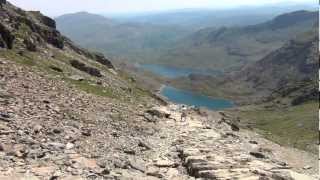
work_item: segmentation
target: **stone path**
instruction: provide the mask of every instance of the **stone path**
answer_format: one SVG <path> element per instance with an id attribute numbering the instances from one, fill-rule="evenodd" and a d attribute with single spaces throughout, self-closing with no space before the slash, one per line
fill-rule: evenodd
<path id="1" fill-rule="evenodd" d="M 178 106 L 172 105 L 167 107 L 160 107 L 159 110 L 171 114 L 171 118 L 158 123 L 161 128 L 160 137 L 165 140 L 154 139 L 154 142 L 161 142 L 158 146 L 159 150 L 157 156 L 163 160 L 154 160 L 154 166 L 160 167 L 155 174 L 159 174 L 166 179 L 191 179 L 195 178 L 210 179 L 244 179 L 248 180 L 263 179 L 316 179 L 310 176 L 300 174 L 293 171 L 286 163 L 273 159 L 272 153 L 265 149 L 259 147 L 258 142 L 251 141 L 242 137 L 240 133 L 232 131 L 231 126 L 221 121 L 223 118 L 218 112 L 209 117 L 201 115 L 191 110 L 186 122 L 179 122 L 180 115 Z"/>

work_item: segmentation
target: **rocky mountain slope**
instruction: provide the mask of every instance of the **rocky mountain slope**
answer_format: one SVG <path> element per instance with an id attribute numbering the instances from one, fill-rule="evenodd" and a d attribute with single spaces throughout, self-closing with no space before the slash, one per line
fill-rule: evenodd
<path id="1" fill-rule="evenodd" d="M 299 34 L 309 30 L 309 28 L 318 22 L 318 12 L 300 11 L 284 14 L 283 14 L 274 18 L 273 20 L 260 24 L 242 27 L 205 28 L 185 38 L 179 42 L 159 59 L 159 62 L 170 65 L 198 68 L 208 68 L 220 70 L 229 70 L 238 69 L 251 62 L 254 62 L 259 60 L 265 56 L 281 47 L 286 42 Z"/>
<path id="2" fill-rule="evenodd" d="M 290 104 L 297 105 L 310 100 L 318 100 L 318 89 L 316 86 L 318 77 L 317 75 L 319 63 L 318 50 L 318 35 L 317 31 L 313 31 L 302 34 L 293 40 L 292 40 L 278 50 L 270 54 L 261 60 L 250 66 L 245 68 L 243 71 L 233 77 L 236 81 L 240 81 L 250 88 L 256 91 L 256 95 L 261 94 L 272 95 L 267 100 L 278 97 L 291 97 L 292 101 Z"/>
<path id="3" fill-rule="evenodd" d="M 228 179 L 232 177 L 258 179 L 317 179 L 317 161 L 309 154 L 298 150 L 283 148 L 256 135 L 239 129 L 226 113 L 200 111 L 189 107 L 187 122 L 179 122 L 182 108 L 178 105 L 170 105 L 158 100 L 135 84 L 135 80 L 116 70 L 106 57 L 80 48 L 58 32 L 55 27 L 55 21 L 37 12 L 24 11 L 5 1 L 1 1 L 0 22 L 0 129 L 0 179 L 8 180 L 47 179 L 138 179 Z"/>

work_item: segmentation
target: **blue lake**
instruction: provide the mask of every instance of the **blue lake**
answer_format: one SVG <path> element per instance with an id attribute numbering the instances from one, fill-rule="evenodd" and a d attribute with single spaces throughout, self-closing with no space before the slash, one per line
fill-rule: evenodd
<path id="1" fill-rule="evenodd" d="M 220 110 L 228 108 L 235 107 L 234 106 L 233 102 L 228 100 L 222 99 L 218 99 L 206 96 L 188 91 L 178 89 L 168 86 L 167 86 L 162 89 L 161 94 L 167 98 L 171 101 L 178 104 L 182 104 L 199 107 L 205 107 L 212 110 Z"/>
<path id="2" fill-rule="evenodd" d="M 202 70 L 186 68 L 179 68 L 167 66 L 160 65 L 154 64 L 140 64 L 139 67 L 143 69 L 151 72 L 157 75 L 158 75 L 169 78 L 174 78 L 186 76 L 187 76 L 191 74 L 212 75 L 215 76 L 223 74 L 221 72 L 212 70 Z"/>

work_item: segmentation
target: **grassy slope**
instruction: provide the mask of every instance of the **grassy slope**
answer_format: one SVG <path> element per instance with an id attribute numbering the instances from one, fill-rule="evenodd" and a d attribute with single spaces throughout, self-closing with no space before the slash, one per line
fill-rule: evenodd
<path id="1" fill-rule="evenodd" d="M 318 114 L 319 102 L 310 102 L 305 104 L 282 109 L 267 110 L 265 109 L 243 110 L 236 114 L 241 118 L 242 123 L 249 124 L 254 128 L 258 130 L 258 132 L 267 138 L 278 143 L 283 145 L 290 146 L 315 153 L 317 152 L 318 136 Z"/>
<path id="2" fill-rule="evenodd" d="M 143 101 L 144 97 L 151 97 L 149 91 L 140 88 L 134 83 L 129 81 L 129 79 L 126 74 L 119 74 L 119 77 L 114 77 L 121 81 L 125 82 L 131 89 L 130 93 L 123 90 L 123 92 L 113 87 L 106 87 L 100 86 L 95 83 L 100 80 L 85 74 L 81 73 L 87 80 L 81 81 L 77 81 L 70 79 L 69 74 L 79 74 L 69 64 L 69 60 L 71 60 L 70 54 L 65 53 L 61 51 L 53 51 L 54 56 L 55 54 L 56 59 L 47 59 L 39 55 L 38 52 L 33 52 L 25 51 L 23 56 L 19 55 L 16 50 L 5 50 L 0 52 L 0 57 L 14 61 L 22 65 L 28 66 L 32 68 L 35 72 L 40 70 L 48 73 L 48 77 L 60 81 L 65 81 L 71 86 L 75 87 L 88 93 L 97 95 L 98 96 L 107 97 L 120 100 L 120 101 L 125 102 Z M 97 68 L 98 68 L 109 75 L 108 69 L 97 63 L 87 62 Z M 61 68 L 64 72 L 56 72 L 49 67 L 57 67 Z M 126 96 L 127 93 L 131 95 Z"/>

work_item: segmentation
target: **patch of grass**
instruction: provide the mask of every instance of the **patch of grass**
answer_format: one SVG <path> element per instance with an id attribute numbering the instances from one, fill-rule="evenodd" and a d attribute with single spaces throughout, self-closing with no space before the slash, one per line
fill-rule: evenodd
<path id="1" fill-rule="evenodd" d="M 15 36 L 19 38 L 25 39 L 29 37 L 32 32 L 29 26 L 24 23 L 20 23 L 20 25 L 18 29 L 15 33 Z"/>
<path id="2" fill-rule="evenodd" d="M 0 51 L 0 57 L 3 57 L 9 60 L 11 60 L 23 65 L 32 66 L 36 65 L 36 63 L 33 58 L 32 58 L 28 56 L 22 56 L 18 55 L 16 51 L 12 50 L 3 50 L 5 51 Z"/>
<path id="3" fill-rule="evenodd" d="M 242 122 L 247 123 L 252 125 L 252 127 L 257 129 L 259 133 L 260 133 L 267 138 L 281 145 L 290 146 L 315 153 L 317 153 L 318 135 L 318 112 L 319 102 L 310 102 L 308 103 L 283 109 L 271 110 L 256 110 L 242 111 L 238 114 L 241 118 Z"/>
<path id="4" fill-rule="evenodd" d="M 81 90 L 82 90 L 88 93 L 93 94 L 100 96 L 113 98 L 117 98 L 117 96 L 111 89 L 107 88 L 97 85 L 93 84 L 95 83 L 87 80 L 79 81 L 65 78 L 66 81 L 73 84 L 74 85 Z"/>
<path id="5" fill-rule="evenodd" d="M 149 97 L 151 96 L 151 92 L 145 89 L 141 88 L 141 86 L 139 86 L 132 76 L 127 73 L 123 71 L 117 71 L 118 75 L 117 75 L 119 79 L 123 80 L 128 84 L 131 89 L 131 94 L 134 98 L 138 99 L 142 97 L 148 96 Z"/>

